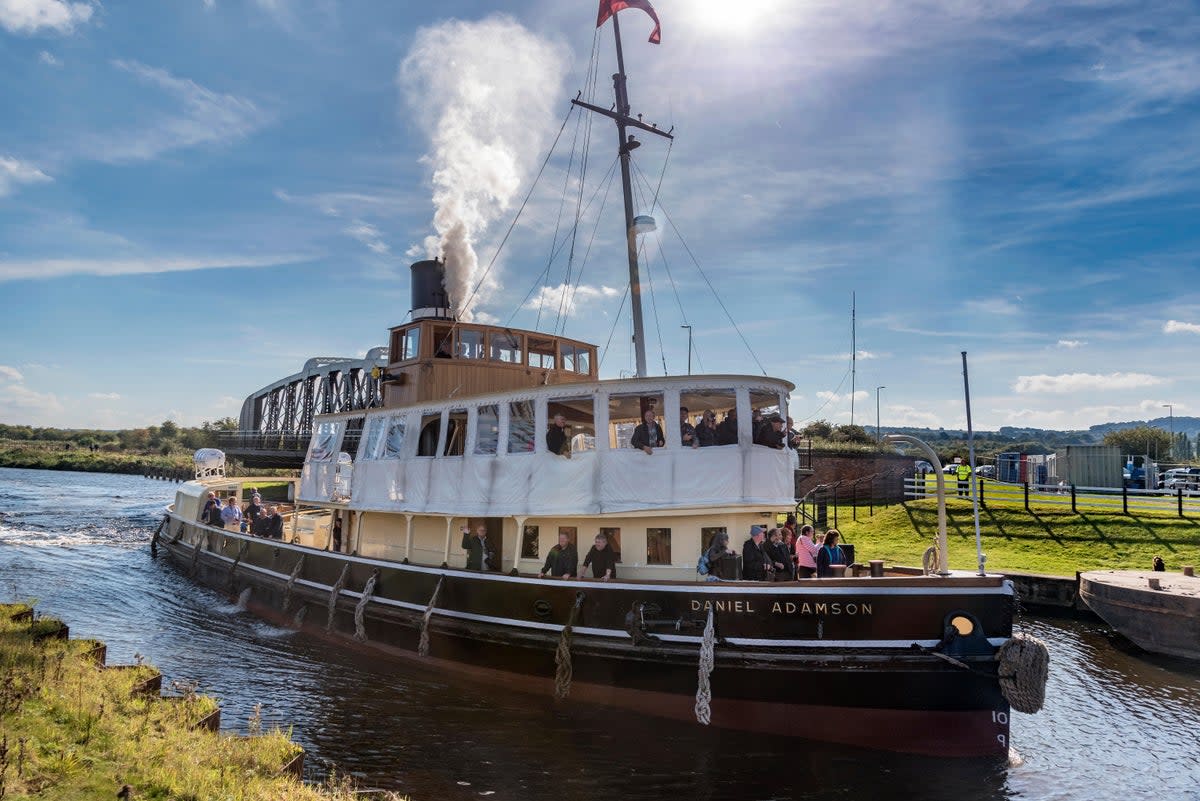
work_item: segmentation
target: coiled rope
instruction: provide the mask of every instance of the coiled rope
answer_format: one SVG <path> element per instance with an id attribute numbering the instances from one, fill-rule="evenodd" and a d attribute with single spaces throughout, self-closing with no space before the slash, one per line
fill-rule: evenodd
<path id="1" fill-rule="evenodd" d="M 375 569 L 367 581 L 355 609 L 354 617 L 355 629 L 355 639 L 364 643 L 367 639 L 364 620 L 366 608 L 373 594 L 379 575 L 379 570 Z"/>
<path id="2" fill-rule="evenodd" d="M 581 592 L 576 595 L 575 602 L 569 615 L 567 624 L 563 627 L 555 654 L 556 671 L 555 682 L 555 698 L 564 699 L 569 695 L 573 672 L 572 658 L 570 649 L 573 635 L 573 626 L 576 622 L 583 602 L 585 598 L 585 594 Z"/>
<path id="3" fill-rule="evenodd" d="M 283 614 L 287 614 L 290 606 L 294 585 L 303 567 L 305 560 L 305 555 L 302 553 L 290 574 L 285 589 L 282 607 Z"/>
<path id="4" fill-rule="evenodd" d="M 924 553 L 922 559 L 923 570 L 925 575 L 933 575 L 939 572 L 941 568 L 939 556 L 936 546 L 930 546 Z"/>
<path id="5" fill-rule="evenodd" d="M 694 710 L 697 721 L 703 725 L 709 725 L 711 721 L 711 695 L 710 676 L 714 668 L 715 637 L 714 632 L 714 610 L 710 607 L 705 629 L 702 637 L 698 670 L 698 685 Z"/>
<path id="6" fill-rule="evenodd" d="M 419 656 L 425 657 L 429 655 L 430 648 L 429 625 L 435 605 L 444 581 L 445 574 L 441 574 L 423 614 L 417 651 Z"/>
<path id="7" fill-rule="evenodd" d="M 995 658 L 999 661 L 998 674 L 1001 690 L 1013 710 L 1032 715 L 1043 708 L 1048 675 L 1049 655 L 1047 645 L 1037 637 L 1023 633 L 1016 633 L 999 650 Z"/>
<path id="8" fill-rule="evenodd" d="M 337 600 L 346 583 L 350 569 L 350 565 L 346 563 L 338 579 L 331 588 L 330 594 L 327 604 L 327 619 L 325 630 L 327 633 L 332 631 L 334 622 Z"/>

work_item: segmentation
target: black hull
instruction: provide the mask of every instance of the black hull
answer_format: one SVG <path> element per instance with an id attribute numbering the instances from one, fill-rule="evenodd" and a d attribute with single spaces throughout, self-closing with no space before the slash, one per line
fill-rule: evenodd
<path id="1" fill-rule="evenodd" d="M 348 557 L 217 530 L 173 519 L 161 541 L 172 562 L 200 583 L 236 595 L 251 587 L 249 609 L 282 624 L 292 624 L 299 614 L 306 627 L 326 631 L 332 587 L 346 574 L 332 609 L 332 634 L 354 637 L 356 608 L 371 577 L 374 591 L 361 611 L 364 645 L 513 689 L 550 696 L 555 692 L 555 651 L 577 601 L 571 646 L 570 698 L 694 722 L 701 637 L 711 602 L 717 641 L 711 678 L 712 726 L 912 753 L 948 756 L 1007 755 L 1009 707 L 999 689 L 992 646 L 1011 635 L 1011 593 L 1000 579 L 858 579 L 807 581 L 776 585 L 550 581 L 411 566 Z M 979 623 L 986 638 L 952 660 L 935 655 L 949 612 L 968 614 Z M 428 625 L 429 656 L 417 656 L 424 614 L 438 584 L 436 606 Z M 301 555 L 305 561 L 288 586 Z"/>

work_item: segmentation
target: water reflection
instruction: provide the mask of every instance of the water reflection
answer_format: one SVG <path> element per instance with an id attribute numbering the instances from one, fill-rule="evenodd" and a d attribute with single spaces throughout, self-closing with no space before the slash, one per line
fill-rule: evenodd
<path id="1" fill-rule="evenodd" d="M 1015 715 L 1011 733 L 1023 760 L 1011 768 L 986 761 L 947 761 L 858 751 L 797 740 L 725 732 L 480 687 L 404 662 L 387 660 L 340 641 L 334 643 L 266 624 L 238 608 L 235 600 L 193 584 L 162 561 L 151 559 L 146 544 L 175 485 L 132 477 L 0 470 L 0 596 L 40 599 L 40 608 L 65 616 L 76 635 L 106 639 L 111 661 L 130 661 L 139 652 L 162 668 L 168 679 L 192 679 L 221 700 L 225 727 L 244 729 L 255 704 L 262 701 L 264 721 L 293 727 L 317 774 L 333 763 L 371 785 L 399 789 L 419 799 L 513 798 L 638 799 L 1043 799 L 1082 798 L 1124 800 L 1150 787 L 1161 798 L 1195 798 L 1200 749 L 1191 727 L 1200 702 L 1200 668 L 1136 655 L 1114 646 L 1102 625 L 1027 620 L 1026 627 L 1051 645 L 1052 662 L 1046 709 L 1036 716 Z"/>

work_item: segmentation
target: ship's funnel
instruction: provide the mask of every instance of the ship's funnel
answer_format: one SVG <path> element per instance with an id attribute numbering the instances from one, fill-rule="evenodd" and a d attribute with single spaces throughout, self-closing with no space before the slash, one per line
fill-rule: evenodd
<path id="1" fill-rule="evenodd" d="M 447 292 L 444 285 L 445 273 L 445 265 L 442 261 L 436 259 L 416 262 L 411 265 L 411 316 L 413 320 L 433 317 L 444 318 L 451 317 Z"/>

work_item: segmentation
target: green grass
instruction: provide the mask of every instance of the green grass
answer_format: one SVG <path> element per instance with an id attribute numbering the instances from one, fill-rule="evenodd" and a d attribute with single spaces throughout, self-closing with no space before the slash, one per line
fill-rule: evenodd
<path id="1" fill-rule="evenodd" d="M 991 505 L 980 510 L 980 523 L 988 569 L 1073 576 L 1076 571 L 1099 569 L 1150 569 L 1154 556 L 1161 555 L 1171 571 L 1185 565 L 1200 565 L 1200 519 L 1148 513 L 1131 515 L 1083 510 L 1073 515 L 1068 507 L 1032 505 L 1029 513 L 1020 505 Z M 859 509 L 859 522 L 850 522 L 847 509 L 840 514 L 844 539 L 856 546 L 855 560 L 882 559 L 891 564 L 919 566 L 925 549 L 934 543 L 937 530 L 936 502 L 930 498 L 878 510 L 872 518 Z M 976 566 L 974 523 L 971 504 L 966 500 L 947 499 L 947 528 L 951 568 L 969 570 Z"/>
<path id="2" fill-rule="evenodd" d="M 48 801 L 110 801 L 125 784 L 131 785 L 134 799 L 190 801 L 351 801 L 355 788 L 341 780 L 317 788 L 277 774 L 301 749 L 279 730 L 252 737 L 233 737 L 192 729 L 193 725 L 216 707 L 214 700 L 190 693 L 169 703 L 160 698 L 132 695 L 134 684 L 157 672 L 147 664 L 124 670 L 105 670 L 82 656 L 93 644 L 78 645 L 59 640 L 34 643 L 31 623 L 0 618 L 0 752 L 0 798 L 36 798 Z"/>

